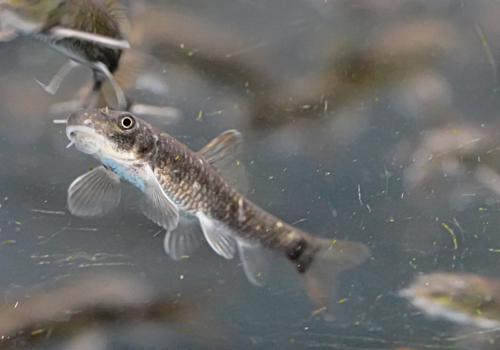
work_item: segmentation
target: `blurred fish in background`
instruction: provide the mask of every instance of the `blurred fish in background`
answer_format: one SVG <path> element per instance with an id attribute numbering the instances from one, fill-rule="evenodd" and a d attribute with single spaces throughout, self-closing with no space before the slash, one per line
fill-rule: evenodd
<path id="1" fill-rule="evenodd" d="M 47 43 L 57 50 L 70 58 L 69 62 L 65 64 L 48 85 L 42 85 L 46 91 L 52 94 L 56 92 L 65 76 L 70 73 L 77 63 L 87 65 L 92 69 L 94 76 L 94 83 L 89 94 L 83 98 L 81 106 L 92 105 L 104 81 L 109 81 L 113 88 L 117 106 L 125 109 L 127 102 L 122 90 L 115 80 L 112 74 L 117 70 L 122 51 L 130 47 L 129 43 L 124 39 L 123 26 L 122 22 L 126 20 L 124 9 L 117 0 L 57 0 L 31 1 L 3 0 L 0 4 L 0 26 L 2 30 L 4 39 L 10 40 L 19 35 L 25 35 L 33 37 Z"/>
<path id="2" fill-rule="evenodd" d="M 125 35 L 130 31 L 130 25 L 127 8 L 124 3 L 118 0 L 52 0 L 34 1 L 1 0 L 0 5 L 0 38 L 4 41 L 12 40 L 19 36 L 29 36 L 48 44 L 69 59 L 53 77 L 48 84 L 38 83 L 48 94 L 55 94 L 66 77 L 80 64 L 87 66 L 93 70 L 93 83 L 83 86 L 78 93 L 76 99 L 55 105 L 52 109 L 53 112 L 66 112 L 80 109 L 106 106 L 122 110 L 129 109 L 138 113 L 144 112 L 157 115 L 170 115 L 173 109 L 136 104 L 126 96 L 124 89 L 132 84 L 138 77 L 137 67 L 149 65 L 152 59 L 139 52 L 129 53 L 126 58 L 122 59 L 125 50 L 130 49 L 130 44 Z M 174 111 L 174 119 L 178 114 Z"/>
<path id="3" fill-rule="evenodd" d="M 406 288 L 400 291 L 401 296 L 407 298 L 412 305 L 431 317 L 447 319 L 463 326 L 457 333 L 454 339 L 461 349 L 498 349 L 500 345 L 496 344 L 495 334 L 500 326 L 500 280 L 474 274 L 460 273 L 443 273 L 437 272 L 417 276 L 413 282 Z"/>
<path id="4" fill-rule="evenodd" d="M 79 348 L 99 350 L 108 348 L 108 340 L 106 335 L 114 329 L 129 337 L 134 338 L 133 328 L 150 327 L 150 340 L 138 337 L 129 340 L 145 346 L 150 341 L 161 341 L 160 334 L 166 332 L 170 329 L 180 333 L 190 333 L 197 328 L 197 336 L 206 343 L 214 340 L 218 331 L 215 327 L 203 325 L 204 312 L 200 310 L 201 301 L 191 300 L 187 297 L 181 301 L 177 298 L 163 295 L 144 282 L 128 275 L 93 274 L 85 276 L 67 278 L 64 283 L 59 282 L 48 290 L 28 290 L 29 297 L 3 302 L 3 306 L 0 310 L 0 349 L 11 349 L 30 348 L 42 344 L 67 343 L 67 349 Z"/>

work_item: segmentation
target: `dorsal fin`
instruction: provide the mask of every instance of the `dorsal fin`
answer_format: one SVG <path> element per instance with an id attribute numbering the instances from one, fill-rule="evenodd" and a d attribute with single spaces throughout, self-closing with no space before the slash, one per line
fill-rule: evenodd
<path id="1" fill-rule="evenodd" d="M 248 183 L 246 175 L 246 171 L 244 166 L 239 158 L 242 147 L 242 138 L 241 133 L 236 130 L 232 129 L 222 133 L 211 141 L 201 149 L 198 153 L 201 156 L 217 169 L 222 176 L 232 185 L 233 185 L 241 192 L 245 193 L 248 189 Z"/>

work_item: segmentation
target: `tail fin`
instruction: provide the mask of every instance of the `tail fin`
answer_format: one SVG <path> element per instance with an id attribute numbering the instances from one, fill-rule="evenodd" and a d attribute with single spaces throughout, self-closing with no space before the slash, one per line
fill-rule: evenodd
<path id="1" fill-rule="evenodd" d="M 337 279 L 340 272 L 353 268 L 361 264 L 370 257 L 370 250 L 365 244 L 346 241 L 329 240 L 312 237 L 307 235 L 303 238 L 290 250 L 287 253 L 288 258 L 294 263 L 299 273 L 304 274 L 305 280 L 305 288 L 318 313 L 321 313 L 326 320 L 334 320 L 332 302 L 335 298 Z"/>

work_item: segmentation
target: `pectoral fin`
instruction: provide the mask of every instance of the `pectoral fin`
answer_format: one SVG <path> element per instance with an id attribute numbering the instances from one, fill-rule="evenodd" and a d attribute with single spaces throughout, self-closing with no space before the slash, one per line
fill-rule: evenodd
<path id="1" fill-rule="evenodd" d="M 200 150 L 198 153 L 217 169 L 220 173 L 229 183 L 237 188 L 241 192 L 247 192 L 248 188 L 248 182 L 245 168 L 240 159 L 239 158 L 242 146 L 242 136 L 238 131 L 233 129 L 234 130 L 227 130 L 215 138 Z"/>
<path id="2" fill-rule="evenodd" d="M 231 259 L 234 257 L 237 248 L 235 239 L 232 237 L 231 233 L 224 224 L 221 223 L 208 217 L 202 213 L 197 213 L 198 218 L 204 235 L 208 243 L 213 250 L 218 254 L 227 259 Z"/>
<path id="3" fill-rule="evenodd" d="M 85 217 L 100 216 L 105 214 L 114 208 L 119 204 L 121 196 L 121 190 L 120 181 L 117 175 L 103 166 L 99 166 L 74 180 L 68 189 L 67 201 L 69 210 L 73 215 Z"/>
<path id="4" fill-rule="evenodd" d="M 174 230 L 178 226 L 179 220 L 179 210 L 176 204 L 167 196 L 155 176 L 152 169 L 147 165 L 144 170 L 145 172 L 145 185 L 144 192 L 145 196 L 141 208 L 144 214 L 151 220 L 160 226 L 161 226 L 167 230 L 167 232 Z"/>
<path id="5" fill-rule="evenodd" d="M 174 260 L 180 260 L 185 257 L 190 256 L 198 247 L 203 239 L 203 233 L 201 232 L 199 223 L 197 218 L 195 217 L 185 215 L 181 215 L 179 225 L 176 229 L 167 232 L 164 239 L 164 248 L 167 254 Z"/>

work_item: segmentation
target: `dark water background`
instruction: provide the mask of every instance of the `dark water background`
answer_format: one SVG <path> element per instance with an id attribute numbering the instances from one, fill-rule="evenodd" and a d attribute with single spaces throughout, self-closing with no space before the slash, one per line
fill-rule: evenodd
<path id="1" fill-rule="evenodd" d="M 136 2 L 137 24 L 144 31 L 133 46 L 152 57 L 141 73 L 161 79 L 168 89 L 161 96 L 135 89 L 132 94 L 139 100 L 177 108 L 182 116 L 177 122 L 149 119 L 196 150 L 226 128 L 238 128 L 245 137 L 244 160 L 248 167 L 252 200 L 283 219 L 319 236 L 358 241 L 370 246 L 373 256 L 367 263 L 343 274 L 338 294 L 337 321 L 330 324 L 312 314 L 313 308 L 291 266 L 277 259 L 277 281 L 262 289 L 249 285 L 237 260 L 225 261 L 205 246 L 189 259 L 175 263 L 162 251 L 163 232 L 139 213 L 136 194 L 128 191 L 119 209 L 101 219 L 81 219 L 70 216 L 65 205 L 66 190 L 71 181 L 97 163 L 74 149 L 68 149 L 63 126 L 53 124 L 52 119 L 63 117 L 49 113 L 50 104 L 70 99 L 90 74 L 84 67 L 70 77 L 56 96 L 48 96 L 34 80 L 47 81 L 66 59 L 43 44 L 25 37 L 0 46 L 0 292 L 7 303 L 28 296 L 33 288 L 49 288 L 60 281 L 102 272 L 129 273 L 168 295 L 203 300 L 196 307 L 212 331 L 170 332 L 168 325 L 150 337 L 129 329 L 110 329 L 109 348 L 125 349 L 202 348 L 458 349 L 456 336 L 468 337 L 468 333 L 445 321 L 428 319 L 397 296 L 397 291 L 407 285 L 419 272 L 463 271 L 498 277 L 500 238 L 500 189 L 498 153 L 498 111 L 500 106 L 497 62 L 500 55 L 500 2 L 489 0 L 379 0 L 179 1 Z M 485 167 L 490 171 L 482 178 L 477 172 Z"/>

